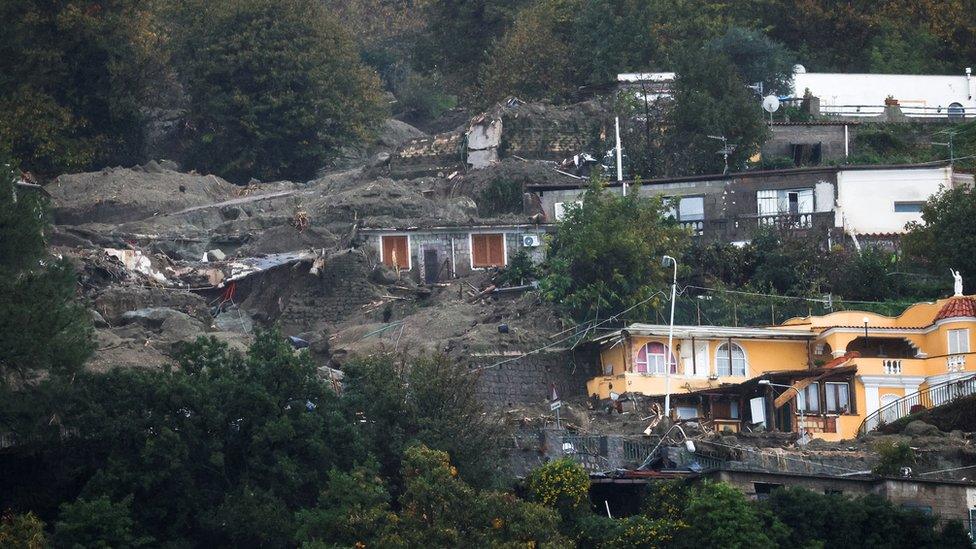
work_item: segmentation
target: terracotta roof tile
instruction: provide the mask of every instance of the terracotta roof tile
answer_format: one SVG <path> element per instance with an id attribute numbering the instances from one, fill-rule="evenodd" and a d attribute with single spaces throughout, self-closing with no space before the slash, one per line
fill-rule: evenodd
<path id="1" fill-rule="evenodd" d="M 944 305 L 935 317 L 933 322 L 948 318 L 965 317 L 976 317 L 976 299 L 966 296 L 964 297 L 953 297 Z"/>

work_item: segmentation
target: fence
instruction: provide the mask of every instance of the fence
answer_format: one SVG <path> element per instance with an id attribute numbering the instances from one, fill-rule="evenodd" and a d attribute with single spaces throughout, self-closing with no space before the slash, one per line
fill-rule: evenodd
<path id="1" fill-rule="evenodd" d="M 976 374 L 967 377 L 946 382 L 930 387 L 909 395 L 883 406 L 867 416 L 859 427 L 858 434 L 862 435 L 877 428 L 882 425 L 893 422 L 921 409 L 928 409 L 946 404 L 960 397 L 976 394 Z"/>

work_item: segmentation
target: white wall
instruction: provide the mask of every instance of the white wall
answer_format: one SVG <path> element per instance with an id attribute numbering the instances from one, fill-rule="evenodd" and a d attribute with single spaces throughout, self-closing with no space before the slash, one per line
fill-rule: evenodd
<path id="1" fill-rule="evenodd" d="M 801 98 L 808 88 L 814 96 L 821 98 L 821 110 L 829 112 L 831 106 L 874 105 L 876 109 L 861 109 L 866 114 L 876 114 L 882 111 L 885 99 L 890 95 L 898 100 L 903 111 L 911 115 L 911 107 L 941 107 L 945 109 L 952 103 L 956 102 L 967 108 L 976 108 L 976 77 L 970 79 L 963 73 L 956 75 L 908 75 L 817 73 L 799 73 L 794 75 L 794 95 Z"/>
<path id="2" fill-rule="evenodd" d="M 920 213 L 895 213 L 894 202 L 911 202 L 924 201 L 939 191 L 940 186 L 949 187 L 952 178 L 951 167 L 934 167 L 930 168 L 863 170 L 843 170 L 838 173 L 838 193 L 835 225 L 855 234 L 886 233 L 903 233 L 906 222 L 921 221 Z"/>

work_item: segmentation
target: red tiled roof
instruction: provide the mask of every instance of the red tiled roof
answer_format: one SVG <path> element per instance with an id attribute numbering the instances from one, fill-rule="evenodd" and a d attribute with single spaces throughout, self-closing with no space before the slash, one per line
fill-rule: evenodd
<path id="1" fill-rule="evenodd" d="M 933 322 L 948 318 L 965 317 L 976 317 L 976 298 L 968 297 L 953 297 L 944 305 L 935 317 Z"/>

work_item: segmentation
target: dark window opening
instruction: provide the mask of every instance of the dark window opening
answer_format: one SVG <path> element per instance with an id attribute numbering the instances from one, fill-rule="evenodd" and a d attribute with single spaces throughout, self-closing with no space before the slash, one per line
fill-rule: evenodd
<path id="1" fill-rule="evenodd" d="M 769 483 L 765 483 L 755 482 L 754 486 L 757 499 L 763 500 L 767 499 L 772 492 L 774 490 L 783 486 L 781 484 Z"/>
<path id="2" fill-rule="evenodd" d="M 794 165 L 799 166 L 819 165 L 822 161 L 822 142 L 817 143 L 799 144 L 791 144 L 792 154 Z"/>

